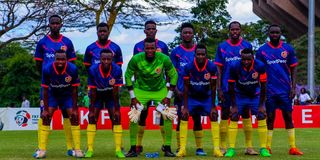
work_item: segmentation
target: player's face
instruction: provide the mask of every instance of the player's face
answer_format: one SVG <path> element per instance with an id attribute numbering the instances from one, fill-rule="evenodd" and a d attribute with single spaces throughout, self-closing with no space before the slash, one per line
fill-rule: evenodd
<path id="1" fill-rule="evenodd" d="M 241 33 L 241 29 L 239 24 L 237 23 L 232 23 L 230 27 L 229 34 L 230 38 L 233 39 L 239 39 Z"/>
<path id="2" fill-rule="evenodd" d="M 99 27 L 97 31 L 98 39 L 100 41 L 104 41 L 108 40 L 109 32 L 108 27 Z"/>
<path id="3" fill-rule="evenodd" d="M 241 62 L 243 66 L 243 67 L 248 68 L 250 68 L 252 64 L 253 59 L 253 55 L 251 54 L 241 54 Z"/>
<path id="4" fill-rule="evenodd" d="M 272 26 L 269 30 L 269 37 L 270 41 L 274 42 L 278 42 L 280 40 L 281 34 L 281 29 L 279 27 L 275 26 L 273 28 Z"/>
<path id="5" fill-rule="evenodd" d="M 189 43 L 193 41 L 194 33 L 192 28 L 186 27 L 187 28 L 183 28 L 183 30 L 181 32 L 181 37 L 183 41 L 188 43 L 189 41 Z"/>
<path id="6" fill-rule="evenodd" d="M 55 63 L 56 67 L 62 69 L 60 68 L 64 68 L 64 66 L 65 66 L 67 62 L 67 58 L 65 53 L 56 53 L 55 56 Z"/>
<path id="7" fill-rule="evenodd" d="M 55 33 L 59 33 L 62 26 L 62 22 L 60 18 L 56 17 L 52 17 L 51 19 L 50 17 L 49 24 L 50 32 Z"/>
<path id="8" fill-rule="evenodd" d="M 144 33 L 145 33 L 147 38 L 155 38 L 157 32 L 156 25 L 154 24 L 148 24 L 145 26 Z"/>
<path id="9" fill-rule="evenodd" d="M 205 62 L 206 58 L 206 50 L 201 48 L 200 48 L 196 50 L 196 55 L 195 53 L 197 63 L 201 63 L 200 64 Z"/>
<path id="10" fill-rule="evenodd" d="M 111 53 L 103 53 L 105 52 L 101 53 L 100 57 L 100 61 L 104 68 L 109 67 L 112 62 L 113 58 L 113 54 Z"/>
<path id="11" fill-rule="evenodd" d="M 151 42 L 151 43 L 146 42 L 145 45 L 144 49 L 145 51 L 146 57 L 148 61 L 152 61 L 154 59 L 156 50 L 157 49 L 156 46 L 155 42 Z"/>

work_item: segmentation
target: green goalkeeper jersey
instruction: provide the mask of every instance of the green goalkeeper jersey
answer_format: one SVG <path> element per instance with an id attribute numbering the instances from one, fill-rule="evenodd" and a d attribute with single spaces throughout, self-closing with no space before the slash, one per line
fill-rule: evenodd
<path id="1" fill-rule="evenodd" d="M 129 62 L 127 69 L 125 73 L 125 81 L 127 86 L 131 86 L 133 85 L 132 78 L 134 74 L 135 78 L 134 87 L 137 88 L 147 91 L 157 91 L 165 87 L 166 83 L 164 73 L 167 72 L 166 76 L 169 76 L 171 85 L 176 85 L 178 77 L 177 73 L 169 57 L 160 52 L 156 52 L 154 60 L 150 62 L 146 60 L 146 56 L 144 52 L 142 52 L 138 54 L 133 56 L 131 60 Z"/>

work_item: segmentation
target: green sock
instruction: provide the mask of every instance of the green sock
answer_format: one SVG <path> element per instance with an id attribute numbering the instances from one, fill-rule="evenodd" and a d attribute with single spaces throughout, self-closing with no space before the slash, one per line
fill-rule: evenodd
<path id="1" fill-rule="evenodd" d="M 139 123 L 136 123 L 130 122 L 130 129 L 129 127 L 130 133 L 130 143 L 131 147 L 132 145 L 136 145 L 137 141 L 138 124 Z"/>
<path id="2" fill-rule="evenodd" d="M 165 145 L 169 145 L 169 146 L 171 145 L 172 133 L 172 121 L 167 119 L 168 120 L 164 120 L 164 124 L 165 136 Z"/>

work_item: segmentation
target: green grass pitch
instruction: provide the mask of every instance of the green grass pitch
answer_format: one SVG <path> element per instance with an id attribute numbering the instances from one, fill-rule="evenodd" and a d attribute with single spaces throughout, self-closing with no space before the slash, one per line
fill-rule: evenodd
<path id="1" fill-rule="evenodd" d="M 285 160 L 290 159 L 309 159 L 320 160 L 320 129 L 296 129 L 296 141 L 297 145 L 304 154 L 303 156 L 291 156 L 287 154 L 289 149 L 286 130 L 282 129 L 277 129 L 274 131 L 272 149 L 273 153 L 271 158 L 262 158 L 259 156 L 250 156 L 244 155 L 244 144 L 243 133 L 241 129 L 239 129 L 236 146 L 237 155 L 234 159 L 281 159 Z M 37 146 L 37 131 L 0 131 L 0 159 L 7 160 L 12 160 L 33 159 L 32 155 Z M 114 139 L 111 130 L 98 130 L 96 135 L 94 156 L 91 160 L 102 159 L 117 159 L 114 155 Z M 76 159 L 71 157 L 66 157 L 66 149 L 64 131 L 52 131 L 49 137 L 49 141 L 46 159 L 50 160 L 71 159 Z M 192 130 L 189 130 L 187 148 L 187 155 L 184 159 L 192 160 L 199 159 L 217 159 L 212 156 L 212 147 L 211 134 L 210 130 L 205 130 L 204 134 L 203 145 L 204 150 L 208 153 L 208 156 L 202 157 L 195 156 L 195 143 Z M 132 159 L 146 159 L 143 153 L 150 152 L 159 152 L 161 157 L 156 159 L 179 159 L 177 158 L 165 158 L 160 150 L 161 144 L 161 138 L 160 131 L 156 130 L 146 130 L 143 141 L 144 151 L 138 158 L 129 158 Z M 125 130 L 123 136 L 123 140 L 126 152 L 129 148 L 129 134 L 128 130 Z M 84 152 L 86 141 L 86 132 L 81 130 L 81 146 Z M 254 148 L 258 151 L 259 142 L 256 130 L 254 130 Z M 175 131 L 172 137 L 172 148 L 174 152 L 176 148 L 176 144 Z M 230 159 L 228 158 L 218 158 L 221 159 Z"/>

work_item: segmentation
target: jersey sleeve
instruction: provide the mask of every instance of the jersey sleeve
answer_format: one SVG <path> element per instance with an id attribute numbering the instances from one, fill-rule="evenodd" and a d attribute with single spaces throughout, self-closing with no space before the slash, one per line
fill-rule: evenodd
<path id="1" fill-rule="evenodd" d="M 167 45 L 163 42 L 163 44 L 162 53 L 163 53 L 168 56 L 169 56 L 169 54 L 168 50 L 169 50 Z"/>
<path id="2" fill-rule="evenodd" d="M 294 50 L 290 45 L 288 48 L 289 55 L 288 53 L 287 65 L 291 67 L 294 67 L 298 65 L 298 61 Z"/>
<path id="3" fill-rule="evenodd" d="M 259 70 L 260 74 L 259 72 L 260 76 L 260 82 L 266 82 L 267 80 L 267 75 L 266 71 L 265 66 L 264 64 L 261 64 L 260 68 L 259 66 Z"/>
<path id="4" fill-rule="evenodd" d="M 91 88 L 96 88 L 97 87 L 95 82 L 94 79 L 94 71 L 93 67 L 90 67 L 88 75 L 88 87 Z"/>
<path id="5" fill-rule="evenodd" d="M 89 45 L 86 49 L 84 57 L 84 62 L 82 63 L 86 66 L 90 66 L 92 61 L 92 55 L 93 57 L 92 53 L 93 55 L 92 50 L 91 52 Z"/>
<path id="6" fill-rule="evenodd" d="M 141 50 L 138 46 L 138 42 L 137 44 L 135 44 L 133 52 L 133 55 L 135 55 L 141 52 L 142 52 L 142 48 Z"/>
<path id="7" fill-rule="evenodd" d="M 115 53 L 114 58 L 114 62 L 119 65 L 122 65 L 123 64 L 123 60 L 121 48 L 118 46 L 116 46 L 116 48 L 114 52 L 115 52 L 114 55 Z"/>
<path id="8" fill-rule="evenodd" d="M 230 70 L 229 75 L 230 73 L 228 81 L 230 83 L 231 82 L 235 82 L 237 79 L 237 71 L 236 71 L 238 67 L 241 67 L 239 66 L 234 65 L 236 64 L 232 64 L 230 68 Z"/>
<path id="9" fill-rule="evenodd" d="M 178 68 L 178 62 L 176 50 L 175 49 L 171 52 L 170 57 L 170 59 L 173 65 L 177 70 Z"/>
<path id="10" fill-rule="evenodd" d="M 43 61 L 44 51 L 42 45 L 44 45 L 41 40 L 37 43 L 36 50 L 34 55 L 34 59 L 37 61 Z"/>
<path id="11" fill-rule="evenodd" d="M 212 63 L 212 65 L 210 67 L 210 71 L 211 79 L 217 79 L 217 66 Z"/>
<path id="12" fill-rule="evenodd" d="M 164 64 L 165 70 L 170 79 L 170 84 L 175 85 L 177 84 L 178 76 L 177 72 L 169 57 L 167 56 L 165 56 Z"/>
<path id="13" fill-rule="evenodd" d="M 69 62 L 77 60 L 76 59 L 76 55 L 74 47 L 72 42 L 70 41 L 72 40 L 68 40 L 67 48 L 66 55 L 67 53 L 67 58 Z"/>
<path id="14" fill-rule="evenodd" d="M 122 71 L 123 70 L 119 69 L 115 77 L 115 86 L 122 86 L 123 84 L 123 80 Z"/>
<path id="15" fill-rule="evenodd" d="M 131 80 L 134 74 L 134 70 L 135 71 L 137 66 L 135 56 L 133 56 L 129 62 L 125 73 L 125 80 L 126 86 L 132 86 L 133 84 L 132 80 Z"/>
<path id="16" fill-rule="evenodd" d="M 42 77 L 42 81 L 41 86 L 45 88 L 48 88 L 50 83 L 50 77 L 48 69 L 49 67 L 50 66 L 52 65 L 48 65 L 49 66 L 43 69 Z"/>
<path id="17" fill-rule="evenodd" d="M 257 50 L 256 55 L 256 59 L 264 63 L 265 63 L 264 56 L 263 58 L 262 52 L 262 48 L 261 47 Z"/>
<path id="18" fill-rule="evenodd" d="M 223 56 L 223 51 L 220 45 L 219 45 L 217 49 L 216 55 L 215 58 L 215 62 L 214 63 L 218 66 L 223 66 L 225 62 Z"/>

